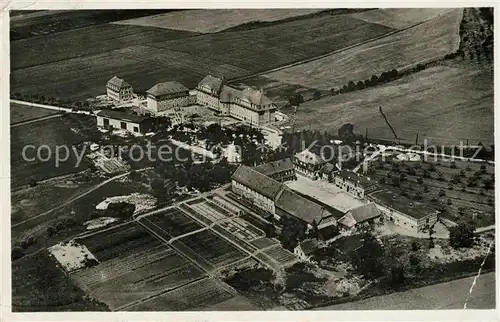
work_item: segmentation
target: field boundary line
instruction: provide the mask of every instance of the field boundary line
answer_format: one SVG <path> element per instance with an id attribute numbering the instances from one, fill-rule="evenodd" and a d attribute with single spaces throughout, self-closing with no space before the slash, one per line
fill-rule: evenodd
<path id="1" fill-rule="evenodd" d="M 188 282 L 188 283 L 177 286 L 169 289 L 163 290 L 158 293 L 142 299 L 123 305 L 119 307 L 112 311 L 120 311 L 135 305 L 143 303 L 153 299 L 164 294 L 171 292 L 184 287 L 191 284 L 198 282 L 204 279 L 209 279 L 209 277 L 205 275 L 193 280 Z"/>
<path id="2" fill-rule="evenodd" d="M 382 39 L 386 38 L 428 22 L 441 16 L 456 8 L 451 8 L 435 16 L 430 18 L 411 25 L 404 28 L 395 30 L 379 36 L 342 48 L 334 51 L 310 58 L 305 59 L 300 61 L 278 67 L 265 71 L 254 73 L 249 75 L 236 78 L 228 79 L 228 83 L 238 82 L 246 79 L 258 76 L 262 76 L 266 74 L 297 66 L 324 58 L 351 49 Z"/>
<path id="3" fill-rule="evenodd" d="M 91 193 L 105 185 L 113 181 L 129 175 L 132 171 L 129 171 L 113 177 L 106 180 L 87 190 L 81 194 L 55 207 L 51 209 L 32 217 L 12 225 L 11 224 L 11 228 L 15 228 L 21 225 L 39 218 L 47 215 L 66 206 L 83 197 Z M 153 168 L 151 167 L 135 170 L 137 172 L 141 172 Z"/>
<path id="4" fill-rule="evenodd" d="M 29 124 L 41 121 L 48 120 L 54 118 L 61 117 L 63 114 L 58 113 L 58 114 L 51 115 L 30 119 L 24 121 L 12 123 L 10 125 L 11 128 L 13 128 Z"/>

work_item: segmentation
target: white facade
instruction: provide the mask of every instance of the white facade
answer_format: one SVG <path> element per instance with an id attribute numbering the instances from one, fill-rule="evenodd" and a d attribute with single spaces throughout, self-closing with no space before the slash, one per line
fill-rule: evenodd
<path id="1" fill-rule="evenodd" d="M 336 176 L 334 180 L 335 185 L 350 194 L 356 197 L 363 198 L 364 198 L 365 192 L 364 188 L 360 185 L 355 182 L 353 182 L 344 178 Z"/>
<path id="2" fill-rule="evenodd" d="M 124 101 L 131 100 L 133 97 L 133 92 L 132 87 L 126 87 L 120 88 L 112 84 L 108 84 L 107 87 L 107 96 L 115 101 Z"/>
<path id="3" fill-rule="evenodd" d="M 136 133 L 141 133 L 141 128 L 139 123 L 137 123 L 115 119 L 105 117 L 97 115 L 97 126 L 100 127 L 105 128 L 111 126 L 116 129 L 121 129 Z"/>
<path id="4" fill-rule="evenodd" d="M 383 205 L 377 202 L 376 204 L 383 216 L 386 221 L 392 222 L 396 225 L 418 232 L 422 231 L 425 226 L 430 226 L 434 225 L 437 221 L 437 212 L 429 214 L 421 218 L 417 219 L 401 212 L 385 205 Z"/>
<path id="5" fill-rule="evenodd" d="M 147 96 L 147 106 L 148 110 L 156 113 L 161 112 L 177 107 L 184 107 L 190 105 L 190 98 L 189 93 L 188 95 L 170 96 L 157 97 L 150 95 Z"/>
<path id="6" fill-rule="evenodd" d="M 232 180 L 232 190 L 236 193 L 244 196 L 249 199 L 253 201 L 255 205 L 264 210 L 273 214 L 275 214 L 275 207 L 274 200 L 266 197 L 240 183 L 235 180 Z"/>

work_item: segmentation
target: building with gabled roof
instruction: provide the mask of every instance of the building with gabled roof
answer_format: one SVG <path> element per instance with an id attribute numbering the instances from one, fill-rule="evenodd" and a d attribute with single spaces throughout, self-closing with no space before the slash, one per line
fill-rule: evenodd
<path id="1" fill-rule="evenodd" d="M 125 130 L 133 133 L 137 133 L 144 134 L 152 130 L 154 123 L 151 117 L 138 115 L 115 110 L 102 110 L 96 114 L 97 120 L 97 126 L 101 128 L 111 128 Z"/>
<path id="2" fill-rule="evenodd" d="M 293 158 L 293 163 L 297 171 L 306 175 L 310 177 L 316 178 L 319 174 L 319 172 L 327 162 L 325 161 L 323 157 L 307 149 L 295 154 Z"/>
<path id="3" fill-rule="evenodd" d="M 378 186 L 377 183 L 367 177 L 358 174 L 352 171 L 346 170 L 341 170 L 334 173 L 334 181 L 335 185 L 350 194 L 356 197 L 364 198 L 366 194 L 373 192 L 377 189 Z"/>
<path id="4" fill-rule="evenodd" d="M 253 168 L 257 171 L 280 182 L 284 182 L 294 180 L 296 180 L 296 176 L 294 167 L 292 162 L 290 158 L 286 158 L 281 160 L 271 162 L 259 165 Z"/>
<path id="5" fill-rule="evenodd" d="M 294 250 L 294 254 L 298 256 L 301 260 L 308 261 L 311 257 L 312 254 L 317 250 L 319 246 L 319 242 L 315 239 L 307 239 L 302 241 L 296 246 Z"/>
<path id="6" fill-rule="evenodd" d="M 377 207 L 375 203 L 371 202 L 371 203 L 354 208 L 348 211 L 342 218 L 338 220 L 339 225 L 346 229 L 351 229 L 355 227 L 358 227 L 363 224 L 370 223 L 374 223 L 378 221 L 381 216 L 381 212 Z"/>
<path id="7" fill-rule="evenodd" d="M 283 185 L 277 181 L 245 165 L 240 165 L 236 171 L 232 174 L 232 191 L 237 194 L 249 199 L 258 207 L 274 215 L 275 211 L 274 200 L 283 187 Z"/>
<path id="8" fill-rule="evenodd" d="M 107 96 L 113 100 L 118 102 L 131 100 L 133 97 L 133 91 L 132 86 L 122 79 L 115 76 L 109 80 L 106 85 Z"/>
<path id="9" fill-rule="evenodd" d="M 163 112 L 173 108 L 189 106 L 190 104 L 190 96 L 189 89 L 182 84 L 178 82 L 174 81 L 168 81 L 166 82 L 159 83 L 150 88 L 147 92 L 147 109 L 155 113 Z"/>
<path id="10" fill-rule="evenodd" d="M 224 78 L 212 75 L 208 75 L 200 81 L 196 88 L 197 92 L 197 102 L 199 105 L 206 106 L 222 115 L 227 115 L 256 126 L 260 126 L 274 122 L 274 115 L 277 108 L 273 102 L 266 96 L 262 90 L 251 88 L 247 88 L 243 90 L 237 89 L 226 84 Z"/>

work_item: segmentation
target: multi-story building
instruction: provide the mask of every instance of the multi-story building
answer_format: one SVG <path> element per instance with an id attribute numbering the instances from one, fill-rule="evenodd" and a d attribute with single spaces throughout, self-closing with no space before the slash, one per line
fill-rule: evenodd
<path id="1" fill-rule="evenodd" d="M 115 76 L 107 82 L 106 88 L 107 90 L 107 96 L 113 100 L 118 102 L 123 101 L 131 100 L 133 97 L 133 91 L 132 86 L 122 79 L 119 78 Z"/>
<path id="2" fill-rule="evenodd" d="M 293 162 L 294 166 L 297 171 L 306 175 L 313 178 L 317 178 L 319 176 L 319 172 L 327 162 L 319 155 L 312 152 L 307 149 L 294 155 Z"/>
<path id="3" fill-rule="evenodd" d="M 285 159 L 271 162 L 254 167 L 254 171 L 255 170 L 277 181 L 282 182 L 296 180 L 296 175 L 294 167 L 292 162 L 290 158 Z"/>
<path id="4" fill-rule="evenodd" d="M 159 83 L 155 85 L 147 91 L 147 109 L 155 113 L 163 112 L 173 108 L 180 107 L 184 107 L 190 105 L 190 95 L 189 91 L 185 86 L 178 82 L 170 81 L 166 82 Z"/>
<path id="5" fill-rule="evenodd" d="M 225 84 L 224 78 L 217 77 L 212 75 L 208 75 L 200 82 L 196 88 L 197 92 L 197 104 L 206 106 L 216 111 L 221 115 L 227 115 L 256 126 L 262 126 L 274 122 L 276 110 L 276 105 L 265 95 L 263 91 L 252 88 L 247 88 L 241 91 Z"/>
<path id="6" fill-rule="evenodd" d="M 334 181 L 335 185 L 343 190 L 348 193 L 356 197 L 363 198 L 365 197 L 365 194 L 371 193 L 377 189 L 377 184 L 373 181 L 366 177 L 358 175 L 354 172 L 346 170 L 341 170 L 334 173 Z"/>
<path id="7" fill-rule="evenodd" d="M 97 126 L 103 128 L 111 128 L 125 130 L 130 132 L 143 134 L 151 131 L 154 125 L 153 119 L 150 117 L 144 116 L 112 110 L 101 110 L 97 115 Z"/>
<path id="8" fill-rule="evenodd" d="M 420 232 L 433 225 L 437 222 L 437 218 L 439 211 L 424 204 L 416 202 L 408 198 L 385 191 L 379 191 L 370 195 L 370 199 L 374 201 L 381 212 L 385 220 L 394 224 L 416 232 Z"/>

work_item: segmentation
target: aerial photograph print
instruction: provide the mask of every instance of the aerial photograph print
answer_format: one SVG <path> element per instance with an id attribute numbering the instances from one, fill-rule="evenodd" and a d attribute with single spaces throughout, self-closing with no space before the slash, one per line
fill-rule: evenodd
<path id="1" fill-rule="evenodd" d="M 490 7 L 459 7 L 451 8 L 375 8 L 35 10 L 9 11 L 10 45 L 10 229 L 10 237 L 11 297 L 10 312 L 205 311 L 490 310 L 496 309 L 495 248 L 494 41 L 494 10 Z"/>

